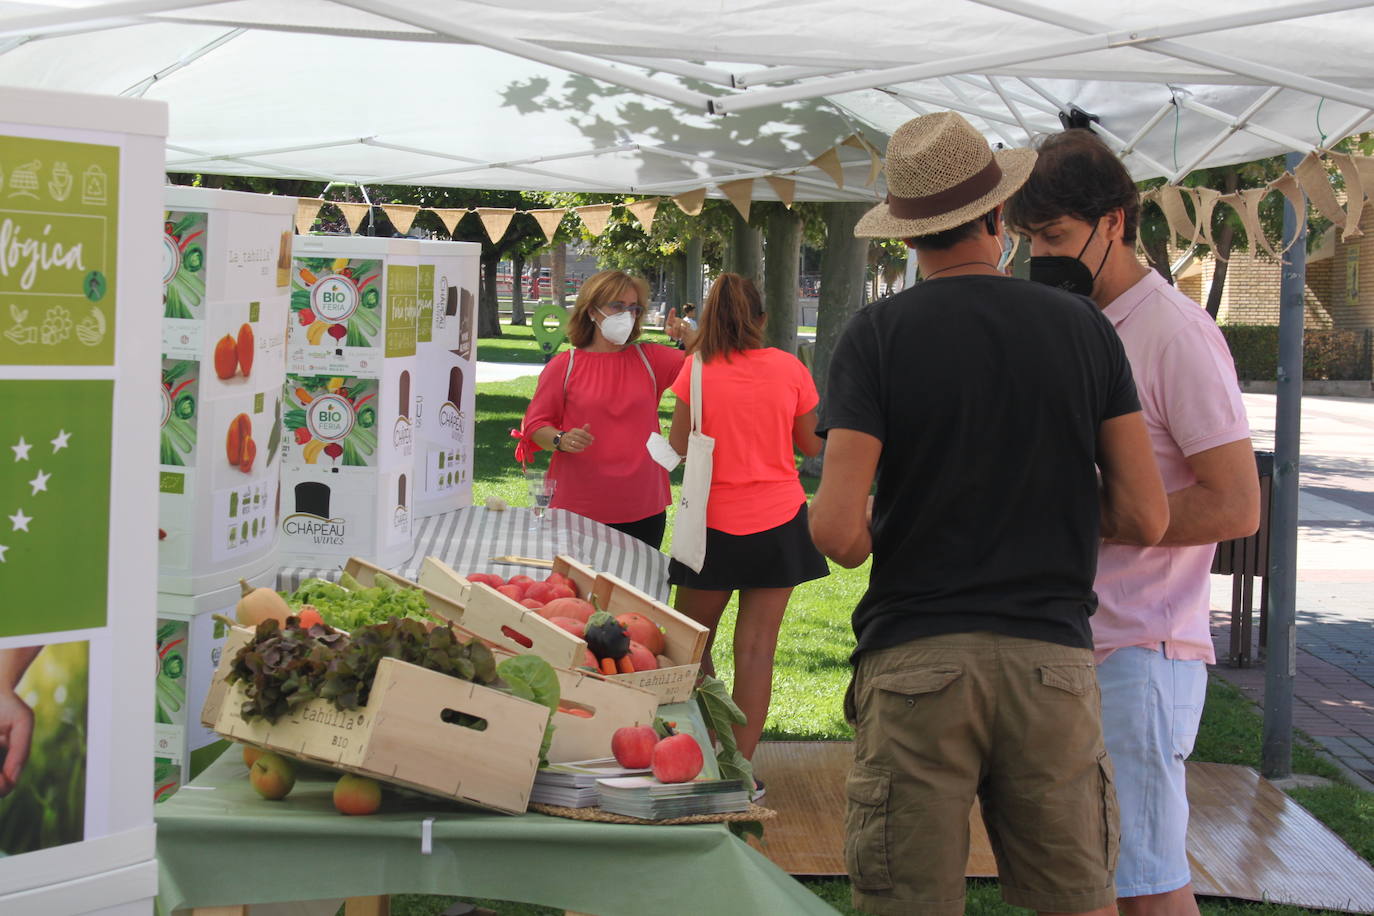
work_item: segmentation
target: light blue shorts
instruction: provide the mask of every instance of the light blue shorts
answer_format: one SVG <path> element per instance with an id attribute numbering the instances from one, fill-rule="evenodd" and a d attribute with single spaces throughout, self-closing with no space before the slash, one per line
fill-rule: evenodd
<path id="1" fill-rule="evenodd" d="M 1205 662 L 1170 660 L 1160 651 L 1134 647 L 1115 651 L 1096 669 L 1101 692 L 1104 741 L 1115 768 L 1120 815 L 1121 848 L 1115 878 L 1118 897 L 1132 897 L 1164 893 L 1182 888 L 1191 881 L 1186 845 L 1189 812 L 1184 761 L 1193 749 L 1206 693 L 1207 677 Z"/>

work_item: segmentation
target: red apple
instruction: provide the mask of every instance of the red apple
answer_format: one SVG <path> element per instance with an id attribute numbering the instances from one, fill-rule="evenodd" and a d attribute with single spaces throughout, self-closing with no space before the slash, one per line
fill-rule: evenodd
<path id="1" fill-rule="evenodd" d="M 586 649 L 583 667 L 590 668 L 599 672 L 599 666 L 598 661 L 590 649 Z"/>
<path id="2" fill-rule="evenodd" d="M 579 638 L 583 638 L 585 631 L 585 622 L 574 618 L 564 617 L 548 618 L 550 622 Z"/>
<path id="3" fill-rule="evenodd" d="M 551 584 L 561 584 L 569 587 L 575 590 L 575 586 L 570 578 L 558 572 L 550 572 L 546 577 L 544 581 Z"/>
<path id="4" fill-rule="evenodd" d="M 476 582 L 488 585 L 495 588 L 505 585 L 506 581 L 499 575 L 483 573 L 469 573 L 464 577 L 470 582 Z"/>
<path id="5" fill-rule="evenodd" d="M 258 758 L 263 754 L 263 750 L 257 747 L 245 744 L 242 749 L 243 761 L 246 767 L 251 768 Z"/>
<path id="6" fill-rule="evenodd" d="M 522 588 L 517 585 L 507 584 L 499 587 L 495 590 L 518 603 L 524 599 L 524 592 Z"/>
<path id="7" fill-rule="evenodd" d="M 367 815 L 375 813 L 381 806 L 382 792 L 380 783 L 369 778 L 353 774 L 344 774 L 337 782 L 332 795 L 334 805 L 339 812 L 346 815 Z"/>
<path id="8" fill-rule="evenodd" d="M 277 754 L 270 752 L 263 752 L 250 768 L 249 779 L 254 789 L 264 798 L 270 800 L 281 800 L 294 788 L 295 778 L 294 767 L 291 761 Z"/>
<path id="9" fill-rule="evenodd" d="M 589 602 L 575 598 L 559 598 L 547 603 L 542 610 L 543 615 L 550 618 L 557 616 L 570 617 L 585 622 L 595 613 L 595 607 Z"/>
<path id="10" fill-rule="evenodd" d="M 531 585 L 536 584 L 535 580 L 528 576 L 524 575 L 516 575 L 511 577 L 507 580 L 507 584 L 516 585 L 527 591 Z"/>
<path id="11" fill-rule="evenodd" d="M 693 736 L 683 733 L 677 733 L 661 740 L 653 747 L 651 766 L 655 778 L 664 783 L 679 783 L 691 781 L 701 772 L 704 762 L 701 748 Z"/>
<path id="12" fill-rule="evenodd" d="M 613 733 L 611 744 L 612 753 L 617 762 L 623 767 L 630 769 L 648 769 L 656 755 L 655 749 L 660 739 L 652 726 L 628 726 L 619 728 Z M 700 763 L 700 751 L 698 757 Z"/>
<path id="13" fill-rule="evenodd" d="M 643 645 L 632 639 L 628 653 L 635 672 L 654 670 L 658 668 L 658 663 L 654 654 Z"/>
<path id="14" fill-rule="evenodd" d="M 662 652 L 665 646 L 664 634 L 657 624 L 646 616 L 633 612 L 619 614 L 616 619 L 627 631 L 632 641 L 639 643 L 651 653 L 655 655 Z M 639 669 L 637 661 L 635 669 Z"/>

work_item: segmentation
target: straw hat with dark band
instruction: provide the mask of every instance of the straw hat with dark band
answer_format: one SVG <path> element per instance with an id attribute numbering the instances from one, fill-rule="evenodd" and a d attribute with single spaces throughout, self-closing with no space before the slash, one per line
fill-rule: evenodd
<path id="1" fill-rule="evenodd" d="M 992 150 L 981 133 L 955 112 L 943 112 L 917 117 L 896 129 L 888 146 L 886 162 L 888 198 L 863 216 L 855 228 L 855 237 L 895 239 L 930 235 L 962 225 L 990 211 L 1011 196 L 1028 178 L 1038 154 L 1031 149 Z"/>

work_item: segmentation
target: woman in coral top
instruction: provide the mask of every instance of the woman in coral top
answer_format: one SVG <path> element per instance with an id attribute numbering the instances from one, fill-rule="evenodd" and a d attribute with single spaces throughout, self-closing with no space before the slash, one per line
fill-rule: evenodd
<path id="1" fill-rule="evenodd" d="M 721 616 L 734 590 L 741 591 L 734 637 L 734 699 L 748 719 L 734 730 L 743 756 L 752 759 L 770 704 L 773 660 L 779 629 L 794 585 L 828 575 L 828 566 L 812 543 L 808 528 L 805 493 L 798 478 L 794 449 L 812 457 L 820 452 L 821 441 L 815 432 L 818 395 L 808 370 L 790 353 L 762 346 L 765 311 L 753 282 L 729 272 L 716 279 L 698 316 L 699 332 L 671 389 L 678 396 L 669 440 L 679 454 L 685 454 L 691 423 L 689 399 L 692 360 L 702 359 L 701 432 L 715 439 L 712 480 L 708 501 L 705 562 L 699 574 L 674 559 L 670 564 L 670 582 L 677 585 L 676 608 L 712 630 L 703 666 L 713 674 L 709 651 Z"/>
<path id="2" fill-rule="evenodd" d="M 517 458 L 528 461 L 539 448 L 553 451 L 548 474 L 556 483 L 550 507 L 565 509 L 605 524 L 659 548 L 665 531 L 666 507 L 671 500 L 668 472 L 651 458 L 645 444 L 649 435 L 660 431 L 658 409 L 663 394 L 682 366 L 683 352 L 660 344 L 636 342 L 647 303 L 647 283 L 620 271 L 602 271 L 584 282 L 570 317 L 568 335 L 572 348 L 557 354 L 541 372 L 534 395 L 526 412 Z M 687 329 L 670 311 L 667 324 L 669 335 L 677 339 Z"/>

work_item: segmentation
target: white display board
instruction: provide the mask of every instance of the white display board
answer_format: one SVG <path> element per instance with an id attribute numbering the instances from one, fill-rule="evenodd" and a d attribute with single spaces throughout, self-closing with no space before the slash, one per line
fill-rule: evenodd
<path id="1" fill-rule="evenodd" d="M 199 597 L 276 566 L 281 426 L 295 198 L 186 187 L 166 188 L 162 240 L 162 357 L 159 528 L 160 591 Z"/>
<path id="2" fill-rule="evenodd" d="M 116 908 L 149 911 L 156 888 L 152 803 L 147 791 L 152 769 L 151 745 L 157 572 L 156 523 L 158 416 L 155 399 L 160 335 L 157 313 L 145 306 L 159 297 L 159 254 L 167 107 L 157 102 L 10 89 L 0 95 L 0 401 L 0 641 L 0 869 L 0 912 L 32 914 L 84 912 Z"/>
<path id="3" fill-rule="evenodd" d="M 407 559 L 413 550 L 412 523 L 415 509 L 417 348 L 419 242 L 415 240 L 333 236 L 297 236 L 293 246 L 286 382 L 283 392 L 283 449 L 280 558 L 284 565 L 334 564 L 356 554 L 388 567 Z"/>
<path id="4" fill-rule="evenodd" d="M 415 471 L 417 480 L 415 502 L 417 516 L 421 518 L 471 506 L 475 395 L 475 365 L 472 348 L 481 245 L 469 242 L 422 241 L 418 283 L 420 303 L 417 346 L 419 387 L 416 398 L 417 445 Z"/>

